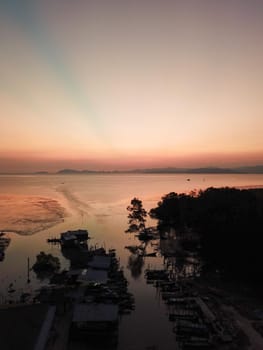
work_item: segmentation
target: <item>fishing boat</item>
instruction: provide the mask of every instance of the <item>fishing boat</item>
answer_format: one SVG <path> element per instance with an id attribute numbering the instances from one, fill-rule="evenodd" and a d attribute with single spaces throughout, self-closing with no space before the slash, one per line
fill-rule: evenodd
<path id="1" fill-rule="evenodd" d="M 148 253 L 143 256 L 147 257 L 156 257 L 157 253 L 155 252 L 151 252 L 153 253 Z"/>
<path id="2" fill-rule="evenodd" d="M 5 250 L 7 248 L 10 243 L 11 239 L 10 237 L 2 236 L 0 236 L 0 249 L 2 246 Z"/>
<path id="3" fill-rule="evenodd" d="M 61 242 L 61 239 L 57 238 L 49 238 L 48 237 L 47 242 L 50 243 L 56 244 Z"/>

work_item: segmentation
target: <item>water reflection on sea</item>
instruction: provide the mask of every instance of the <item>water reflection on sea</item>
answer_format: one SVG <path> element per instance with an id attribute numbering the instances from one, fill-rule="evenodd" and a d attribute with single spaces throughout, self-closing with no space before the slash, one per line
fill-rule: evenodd
<path id="1" fill-rule="evenodd" d="M 195 265 L 190 261 L 186 262 L 178 259 L 162 257 L 173 241 L 163 241 L 156 257 L 137 257 L 124 247 L 140 244 L 134 234 L 124 233 L 127 228 L 127 215 L 126 208 L 131 198 L 135 196 L 142 199 L 144 207 L 148 210 L 156 205 L 162 195 L 174 191 L 179 193 L 212 186 L 231 186 L 242 187 L 263 185 L 263 175 L 257 175 L 152 175 L 130 175 L 106 174 L 104 175 L 70 175 L 0 176 L 1 195 L 16 196 L 43 197 L 49 200 L 56 201 L 67 211 L 64 219 L 52 227 L 43 229 L 33 235 L 28 235 L 26 223 L 21 220 L 21 229 L 25 235 L 8 232 L 11 241 L 5 252 L 5 257 L 0 263 L 0 302 L 8 299 L 15 300 L 24 292 L 30 292 L 42 285 L 47 284 L 46 280 L 39 281 L 32 270 L 30 273 L 30 283 L 27 283 L 27 260 L 29 256 L 31 266 L 35 261 L 36 256 L 41 250 L 59 257 L 63 268 L 68 268 L 70 263 L 66 256 L 62 254 L 59 245 L 51 245 L 47 243 L 47 238 L 58 237 L 61 232 L 71 229 L 86 228 L 90 233 L 91 238 L 88 245 L 97 246 L 104 246 L 108 249 L 115 248 L 129 283 L 130 292 L 134 294 L 135 298 L 136 309 L 129 315 L 123 316 L 120 324 L 118 349 L 144 349 L 154 347 L 158 349 L 175 349 L 175 340 L 171 325 L 168 320 L 166 307 L 155 289 L 145 281 L 144 272 L 147 268 L 161 268 L 165 262 L 182 274 L 191 274 Z M 12 216 L 23 216 L 32 217 L 32 223 L 40 213 L 33 210 L 34 202 L 31 207 L 25 207 L 24 212 L 13 207 Z M 0 207 L 0 231 L 8 229 L 8 216 L 5 211 L 11 210 L 7 204 Z M 147 252 L 154 252 L 154 246 L 149 246 Z M 81 343 L 77 349 L 86 348 Z M 152 220 L 148 220 L 149 225 L 155 224 Z M 10 284 L 13 292 L 9 294 Z M 5 217 L 6 222 L 1 221 Z"/>

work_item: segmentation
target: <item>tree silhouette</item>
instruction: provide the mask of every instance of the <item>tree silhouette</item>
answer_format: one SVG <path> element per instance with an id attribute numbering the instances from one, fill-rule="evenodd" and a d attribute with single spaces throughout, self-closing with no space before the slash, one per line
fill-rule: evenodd
<path id="1" fill-rule="evenodd" d="M 42 251 L 36 256 L 36 261 L 32 268 L 33 270 L 36 274 L 39 279 L 43 279 L 51 276 L 52 274 L 60 269 L 60 263 L 59 258 L 56 257 L 50 254 L 47 254 Z"/>
<path id="2" fill-rule="evenodd" d="M 129 211 L 128 217 L 129 221 L 128 219 L 129 228 L 125 231 L 128 232 L 133 232 L 142 231 L 145 229 L 145 225 L 147 214 L 146 210 L 143 208 L 142 201 L 135 197 L 131 200 L 131 204 L 127 207 L 128 213 Z"/>

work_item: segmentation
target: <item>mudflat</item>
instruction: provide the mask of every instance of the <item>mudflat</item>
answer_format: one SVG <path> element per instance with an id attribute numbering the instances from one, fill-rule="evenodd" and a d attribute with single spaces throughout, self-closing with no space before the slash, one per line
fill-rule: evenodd
<path id="1" fill-rule="evenodd" d="M 9 232 L 15 232 L 24 235 L 30 235 L 53 226 L 63 221 L 66 214 L 65 210 L 56 199 L 51 198 L 36 196 L 15 195 L 0 195 L 0 214 L 1 220 L 0 227 L 0 231 Z"/>

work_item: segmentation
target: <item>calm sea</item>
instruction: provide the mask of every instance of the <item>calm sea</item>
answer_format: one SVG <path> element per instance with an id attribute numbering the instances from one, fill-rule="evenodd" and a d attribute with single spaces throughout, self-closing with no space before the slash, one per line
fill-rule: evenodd
<path id="1" fill-rule="evenodd" d="M 0 176 L 0 195 L 11 196 L 35 196 L 56 199 L 65 209 L 67 214 L 63 222 L 51 228 L 40 231 L 32 235 L 19 235 L 10 231 L 11 242 L 6 251 L 5 259 L 0 264 L 0 301 L 5 301 L 7 296 L 14 299 L 24 291 L 33 290 L 39 286 L 47 283 L 47 281 L 39 281 L 31 270 L 30 275 L 31 282 L 27 285 L 27 258 L 30 257 L 30 265 L 34 263 L 36 255 L 41 251 L 48 252 L 59 257 L 63 268 L 68 268 L 69 262 L 61 253 L 59 246 L 52 246 L 47 243 L 47 238 L 59 236 L 60 232 L 71 229 L 84 228 L 88 229 L 91 237 L 89 244 L 95 246 L 103 245 L 107 248 L 116 248 L 121 265 L 129 282 L 129 288 L 135 297 L 136 308 L 131 314 L 123 317 L 120 325 L 118 349 L 144 349 L 155 345 L 157 349 L 175 349 L 175 340 L 172 331 L 172 325 L 168 320 L 167 308 L 160 299 L 154 287 L 145 283 L 143 270 L 148 267 L 160 267 L 164 261 L 161 256 L 154 258 L 145 258 L 141 275 L 132 273 L 129 263 L 130 253 L 124 246 L 138 244 L 137 238 L 130 234 L 124 234 L 127 227 L 127 212 L 126 208 L 132 198 L 136 196 L 142 200 L 146 211 L 156 206 L 163 195 L 172 191 L 180 193 L 212 187 L 230 186 L 239 187 L 263 187 L 263 175 L 222 175 L 200 174 L 196 175 L 174 174 L 169 175 L 107 174 L 104 175 L 58 175 Z M 12 296 L 7 294 L 8 287 L 12 282 L 15 291 Z M 1 214 L 4 218 L 5 210 L 9 210 L 8 205 L 4 206 L 0 204 Z M 17 214 L 14 207 L 12 215 L 17 216 L 21 215 L 21 210 Z M 3 227 L 0 215 L 0 230 L 9 228 Z"/>

